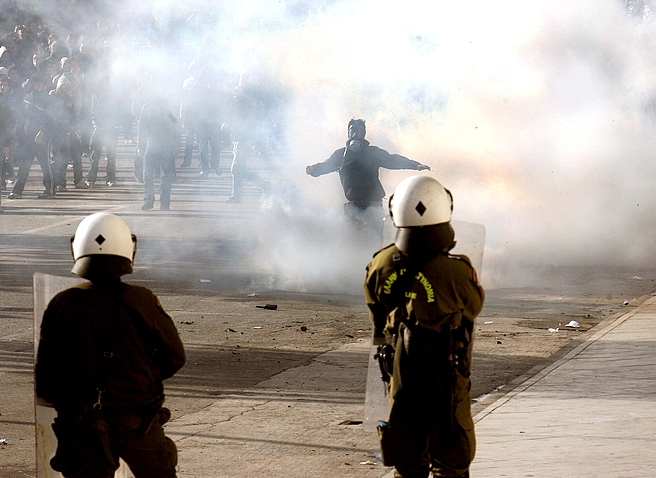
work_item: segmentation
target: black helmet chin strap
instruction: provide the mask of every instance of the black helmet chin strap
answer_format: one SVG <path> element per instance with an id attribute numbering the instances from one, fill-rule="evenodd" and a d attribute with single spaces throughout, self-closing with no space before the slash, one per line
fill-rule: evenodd
<path id="1" fill-rule="evenodd" d="M 133 243 L 133 247 L 132 262 L 134 262 L 134 258 L 136 254 L 137 248 L 137 238 L 135 234 L 131 234 L 131 238 Z"/>
<path id="2" fill-rule="evenodd" d="M 447 253 L 455 247 L 455 232 L 452 227 L 450 222 L 420 227 L 415 227 L 397 228 L 395 240 L 395 244 L 402 252 L 410 257 L 416 257 L 433 256 L 442 253 Z"/>

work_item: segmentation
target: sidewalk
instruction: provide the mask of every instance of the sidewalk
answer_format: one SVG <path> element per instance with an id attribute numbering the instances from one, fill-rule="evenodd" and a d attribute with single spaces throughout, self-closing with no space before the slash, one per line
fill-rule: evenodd
<path id="1" fill-rule="evenodd" d="M 478 454 L 471 468 L 471 476 L 476 478 L 499 477 L 543 477 L 547 478 L 570 477 L 655 477 L 656 470 L 656 297 L 650 297 L 643 304 L 608 323 L 589 339 L 556 362 L 493 403 L 475 416 Z"/>
<path id="2" fill-rule="evenodd" d="M 490 404 L 476 415 L 477 455 L 471 469 L 472 478 L 505 477 L 565 478 L 576 477 L 654 477 L 656 466 L 656 296 L 652 296 L 636 308 L 600 324 L 597 332 L 562 358 Z M 368 343 L 362 341 L 322 355 L 303 366 L 288 370 L 261 383 L 246 393 L 227 396 L 208 408 L 176 420 L 167 426 L 167 433 L 178 443 L 181 464 L 179 477 L 253 476 L 265 475 L 294 477 L 323 476 L 393 477 L 391 469 L 379 465 L 377 436 L 349 423 L 361 418 L 362 396 L 358 388 L 365 379 Z"/>

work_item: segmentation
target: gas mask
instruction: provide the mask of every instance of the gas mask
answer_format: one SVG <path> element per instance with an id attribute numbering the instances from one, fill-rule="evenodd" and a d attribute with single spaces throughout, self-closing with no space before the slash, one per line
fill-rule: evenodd
<path id="1" fill-rule="evenodd" d="M 348 135 L 347 148 L 349 152 L 356 153 L 360 152 L 363 146 L 363 140 L 365 136 L 365 131 L 364 127 L 357 124 L 355 124 L 349 127 Z"/>
<path id="2" fill-rule="evenodd" d="M 349 123 L 348 128 L 348 138 L 346 142 L 346 147 L 343 155 L 342 164 L 339 169 L 357 160 L 361 157 L 364 146 L 367 144 L 364 139 L 366 132 L 366 128 L 363 120 L 352 119 Z"/>
<path id="3" fill-rule="evenodd" d="M 353 139 L 349 139 L 347 142 L 347 148 L 349 152 L 356 153 L 360 152 L 362 148 L 362 141 L 359 139 L 355 138 Z"/>
<path id="4" fill-rule="evenodd" d="M 364 144 L 364 140 L 357 138 L 352 137 L 346 141 L 346 147 L 343 154 L 342 163 L 338 171 L 342 169 L 343 167 L 356 161 L 361 157 Z"/>

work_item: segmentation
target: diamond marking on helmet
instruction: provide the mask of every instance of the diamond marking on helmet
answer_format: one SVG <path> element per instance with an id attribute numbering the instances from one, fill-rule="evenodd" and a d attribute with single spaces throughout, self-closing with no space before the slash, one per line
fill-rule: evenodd
<path id="1" fill-rule="evenodd" d="M 426 210 L 427 209 L 421 201 L 420 200 L 415 208 L 415 209 L 419 214 L 422 217 Z"/>
<path id="2" fill-rule="evenodd" d="M 95 243 L 96 242 L 100 245 L 102 245 L 105 241 L 106 239 L 101 235 L 103 234 L 99 234 L 95 239 Z"/>

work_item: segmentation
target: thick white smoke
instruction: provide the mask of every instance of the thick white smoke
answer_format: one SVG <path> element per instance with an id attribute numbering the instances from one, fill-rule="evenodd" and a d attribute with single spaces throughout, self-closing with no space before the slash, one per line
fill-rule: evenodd
<path id="1" fill-rule="evenodd" d="M 294 109 L 290 119 L 293 180 L 307 195 L 329 207 L 339 201 L 339 191 L 328 197 L 324 189 L 338 183 L 337 177 L 303 178 L 302 165 L 326 158 L 344 137 L 347 118 L 358 116 L 368 119 L 368 138 L 375 144 L 433 166 L 434 174 L 455 196 L 455 219 L 485 224 L 488 233 L 483 281 L 495 287 L 530 280 L 524 273 L 513 279 L 513 269 L 535 265 L 648 265 L 654 257 L 654 243 L 649 232 L 654 221 L 654 176 L 652 132 L 656 125 L 649 122 L 649 105 L 655 82 L 654 24 L 647 18 L 629 15 L 621 0 L 575 2 L 554 0 L 534 2 L 402 2 L 342 2 L 323 9 L 313 21 L 289 31 L 270 47 L 275 52 L 281 81 L 293 90 Z M 408 172 L 384 172 L 382 176 L 388 194 Z"/>
<path id="2" fill-rule="evenodd" d="M 529 265 L 649 265 L 656 253 L 650 232 L 654 223 L 656 167 L 652 159 L 654 123 L 650 123 L 656 91 L 656 31 L 650 16 L 630 14 L 623 0 L 470 1 L 466 2 L 411 0 L 400 2 L 374 0 L 294 1 L 265 0 L 183 3 L 171 0 L 130 2 L 113 10 L 133 23 L 142 15 L 155 15 L 160 34 L 177 31 L 189 49 L 199 48 L 235 74 L 255 55 L 269 87 L 274 84 L 285 99 L 286 150 L 280 163 L 281 179 L 276 199 L 266 202 L 262 238 L 264 266 L 284 284 L 304 290 L 352 290 L 360 285 L 372 246 L 350 246 L 341 211 L 343 197 L 336 174 L 313 178 L 305 175 L 305 166 L 324 160 L 345 142 L 347 121 L 352 117 L 366 118 L 371 143 L 430 165 L 434 176 L 454 193 L 455 219 L 483 224 L 488 232 L 483 277 L 486 286 L 514 285 L 513 271 Z M 186 74 L 178 50 L 169 46 L 159 50 L 163 69 L 175 77 Z M 401 180 L 414 172 L 381 172 L 388 196 Z M 198 23 L 181 22 L 196 6 Z"/>

